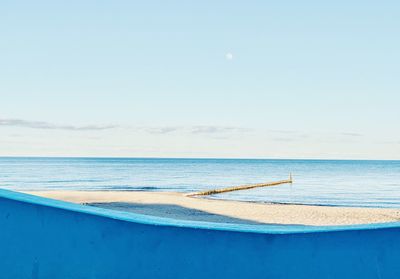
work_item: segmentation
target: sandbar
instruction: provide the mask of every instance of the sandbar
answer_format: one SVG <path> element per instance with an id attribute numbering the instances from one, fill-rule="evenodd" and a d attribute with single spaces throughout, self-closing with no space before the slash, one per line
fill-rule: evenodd
<path id="1" fill-rule="evenodd" d="M 272 204 L 211 199 L 195 197 L 188 197 L 184 193 L 170 192 L 121 191 L 82 191 L 52 190 L 50 191 L 31 191 L 26 193 L 59 200 L 116 210 L 176 219 L 222 223 L 264 224 L 273 224 L 323 226 L 346 225 L 375 223 L 400 222 L 400 209 L 320 206 L 282 204 Z"/>

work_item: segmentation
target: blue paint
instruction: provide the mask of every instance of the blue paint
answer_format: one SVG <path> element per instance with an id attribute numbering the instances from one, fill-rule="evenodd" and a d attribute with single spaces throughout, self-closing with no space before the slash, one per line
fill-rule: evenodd
<path id="1" fill-rule="evenodd" d="M 4 190 L 0 190 L 0 278 L 72 278 L 270 278 L 400 278 L 400 223 L 354 226 L 324 227 L 279 226 L 266 226 L 219 224 L 165 219 L 84 206 Z"/>

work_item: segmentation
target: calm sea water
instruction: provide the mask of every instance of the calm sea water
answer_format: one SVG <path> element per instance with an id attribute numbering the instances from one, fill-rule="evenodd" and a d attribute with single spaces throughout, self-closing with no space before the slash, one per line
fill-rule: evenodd
<path id="1" fill-rule="evenodd" d="M 351 161 L 329 160 L 265 160 L 231 159 L 163 159 L 119 158 L 0 158 L 0 188 L 20 190 L 74 189 L 81 190 L 118 190 L 125 191 L 134 190 L 187 192 L 245 184 L 285 179 L 293 172 L 294 184 L 248 190 L 216 195 L 212 198 L 267 202 L 309 204 L 348 206 L 355 206 L 400 207 L 400 161 Z"/>

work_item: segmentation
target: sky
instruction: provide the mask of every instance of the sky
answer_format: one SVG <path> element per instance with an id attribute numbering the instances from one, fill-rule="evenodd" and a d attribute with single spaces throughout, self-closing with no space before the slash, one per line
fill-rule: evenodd
<path id="1" fill-rule="evenodd" d="M 84 0 L 52 1 L 2 0 L 0 6 L 0 156 L 79 156 L 112 157 L 269 158 L 373 159 L 400 159 L 400 35 L 400 1 L 209 1 L 102 1 Z"/>

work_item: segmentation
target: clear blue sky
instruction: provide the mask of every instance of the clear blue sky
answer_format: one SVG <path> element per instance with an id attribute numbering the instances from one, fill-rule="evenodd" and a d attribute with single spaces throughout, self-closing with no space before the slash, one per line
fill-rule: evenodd
<path id="1" fill-rule="evenodd" d="M 283 158 L 339 158 L 400 159 L 400 70 L 400 3 L 396 1 L 100 1 L 5 1 L 0 2 L 0 155 L 78 156 L 226 157 Z"/>

